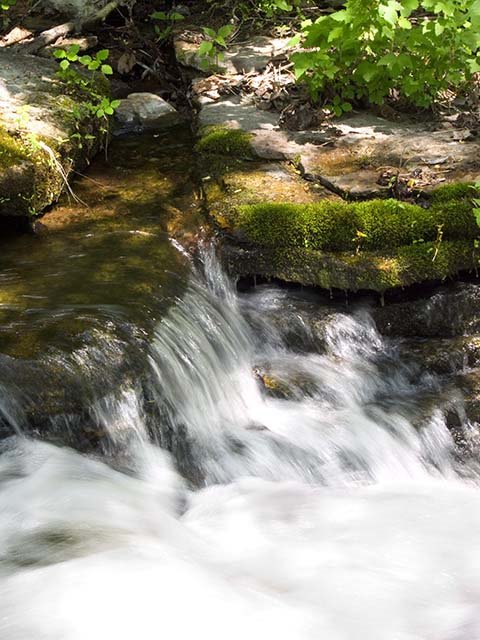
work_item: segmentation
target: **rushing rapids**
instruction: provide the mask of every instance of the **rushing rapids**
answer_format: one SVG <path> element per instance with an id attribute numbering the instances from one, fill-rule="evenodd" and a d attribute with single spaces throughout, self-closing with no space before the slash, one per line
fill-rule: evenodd
<path id="1" fill-rule="evenodd" d="M 461 410 L 458 390 L 443 387 L 439 378 L 404 360 L 398 342 L 381 338 L 367 310 L 349 311 L 309 293 L 266 285 L 241 295 L 222 272 L 211 247 L 204 250 L 200 263 L 192 266 L 149 217 L 123 219 L 113 246 L 109 241 L 117 220 L 70 227 L 68 233 L 29 247 L 23 263 L 9 262 L 0 268 L 0 283 L 15 287 L 20 306 L 0 301 L 0 423 L 4 437 L 0 444 L 0 640 L 136 640 L 203 638 L 307 640 L 473 640 L 480 637 L 480 490 L 475 456 L 461 456 L 444 418 L 453 398 Z M 33 343 L 17 345 L 16 335 L 34 335 Z M 459 409 L 466 439 L 471 427 Z M 36 278 L 35 266 L 41 259 L 42 278 Z M 151 251 L 155 252 L 155 269 L 150 269 Z"/>
<path id="2" fill-rule="evenodd" d="M 480 491 L 473 480 L 460 480 L 453 455 L 453 443 L 438 407 L 416 425 L 412 416 L 420 414 L 421 394 L 435 388 L 435 380 L 421 379 L 399 361 L 394 344 L 384 343 L 367 315 L 352 316 L 336 312 L 326 316 L 322 335 L 311 336 L 312 329 L 295 312 L 291 320 L 306 346 L 318 340 L 318 351 L 290 349 L 284 335 L 293 327 L 268 321 L 289 303 L 289 293 L 268 286 L 240 299 L 218 268 L 211 252 L 205 255 L 204 275 L 193 275 L 187 289 L 158 324 L 149 351 L 150 393 L 160 408 L 154 430 L 138 386 L 120 389 L 92 409 L 118 448 L 120 460 L 90 458 L 70 450 L 15 435 L 4 441 L 0 461 L 0 626 L 2 639 L 150 639 L 166 633 L 171 638 L 271 637 L 300 640 L 330 638 L 472 640 L 480 635 Z M 289 392 L 268 396 L 253 367 L 269 368 Z M 185 480 L 155 440 L 169 445 L 190 481 Z M 13 420 L 12 398 L 2 398 L 2 413 Z"/>

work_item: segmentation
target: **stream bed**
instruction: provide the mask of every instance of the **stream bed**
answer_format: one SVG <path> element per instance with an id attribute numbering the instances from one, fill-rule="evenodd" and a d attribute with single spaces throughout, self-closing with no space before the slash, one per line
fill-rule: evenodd
<path id="1" fill-rule="evenodd" d="M 223 272 L 212 245 L 205 244 L 194 261 L 171 235 L 189 237 L 198 222 L 192 143 L 187 133 L 115 140 L 107 162 L 99 158 L 73 189 L 89 207 L 67 199 L 45 217 L 46 235 L 0 240 L 0 481 L 0 639 L 5 640 L 108 640 L 199 639 L 354 640 L 474 640 L 480 637 L 480 493 L 477 457 L 462 457 L 445 418 L 453 402 L 461 406 L 461 390 L 404 356 L 399 340 L 381 337 L 366 306 L 347 308 L 317 293 L 267 284 L 241 294 Z M 465 433 L 476 430 L 459 410 Z"/>

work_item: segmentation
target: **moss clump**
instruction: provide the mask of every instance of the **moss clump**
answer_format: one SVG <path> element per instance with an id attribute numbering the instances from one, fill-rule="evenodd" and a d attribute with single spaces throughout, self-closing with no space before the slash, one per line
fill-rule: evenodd
<path id="1" fill-rule="evenodd" d="M 5 169 L 19 163 L 28 157 L 24 147 L 21 141 L 8 132 L 5 128 L 0 126 L 0 168 Z"/>
<path id="2" fill-rule="evenodd" d="M 480 192 L 474 183 L 469 182 L 465 183 L 457 183 L 444 185 L 435 189 L 430 196 L 431 202 L 435 204 L 439 203 L 439 204 L 464 200 L 470 200 L 473 198 L 477 198 L 480 196 Z"/>
<path id="3" fill-rule="evenodd" d="M 244 231 L 250 240 L 264 246 L 279 246 L 331 251 L 346 251 L 356 248 L 371 250 L 389 250 L 400 246 L 435 241 L 441 236 L 443 240 L 472 240 L 478 236 L 478 229 L 473 212 L 473 205 L 467 200 L 435 202 L 429 209 L 391 199 L 354 202 L 323 201 L 311 204 L 266 203 L 239 206 L 235 213 L 234 226 Z"/>
<path id="4" fill-rule="evenodd" d="M 252 135 L 238 129 L 234 129 L 219 125 L 205 127 L 201 132 L 201 136 L 196 146 L 196 150 L 201 153 L 212 155 L 231 156 L 244 159 L 252 159 L 256 156 L 251 145 Z"/>

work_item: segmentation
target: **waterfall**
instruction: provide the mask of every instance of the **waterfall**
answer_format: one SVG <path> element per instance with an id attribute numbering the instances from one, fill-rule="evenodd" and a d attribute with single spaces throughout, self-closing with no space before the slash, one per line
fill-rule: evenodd
<path id="1" fill-rule="evenodd" d="M 480 491 L 473 472 L 467 482 L 455 455 L 455 445 L 446 424 L 438 380 L 403 361 L 397 343 L 381 337 L 367 311 L 347 312 L 333 306 L 320 309 L 305 295 L 266 285 L 250 294 L 238 294 L 221 269 L 211 248 L 192 272 L 188 285 L 158 321 L 151 341 L 134 343 L 145 363 L 142 371 L 101 388 L 101 357 L 95 360 L 95 392 L 85 386 L 84 404 L 91 423 L 104 432 L 110 445 L 88 454 L 15 433 L 0 444 L 0 637 L 4 640 L 153 640 L 165 636 L 172 640 L 196 637 L 212 640 L 274 637 L 278 640 L 471 640 L 480 637 Z M 21 397 L 0 381 L 0 419 L 21 428 Z M 92 359 L 86 357 L 68 360 L 69 371 L 81 367 Z"/>

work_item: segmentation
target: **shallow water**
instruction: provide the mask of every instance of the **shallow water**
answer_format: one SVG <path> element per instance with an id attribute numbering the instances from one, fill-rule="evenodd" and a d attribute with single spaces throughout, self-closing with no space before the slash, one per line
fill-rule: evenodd
<path id="1" fill-rule="evenodd" d="M 0 418 L 13 435 L 2 442 L 0 457 L 0 639 L 5 640 L 147 640 L 165 635 L 171 639 L 275 638 L 289 640 L 473 640 L 480 637 L 480 494 L 474 462 L 460 459 L 444 417 L 447 400 L 440 379 L 403 360 L 397 343 L 381 338 L 367 311 L 348 312 L 315 294 L 264 286 L 240 295 L 219 268 L 213 248 L 204 248 L 201 263 L 194 266 L 169 240 L 162 215 L 151 209 L 139 217 L 127 214 L 119 220 L 98 210 L 91 219 L 69 222 L 77 208 L 55 210 L 47 238 L 19 240 L 0 278 L 15 270 L 14 285 L 28 293 L 10 294 L 10 315 L 1 322 Z M 24 437 L 39 397 L 53 404 L 56 419 L 36 424 L 37 434 L 58 444 Z M 91 428 L 102 435 L 89 456 L 60 445 L 71 442 L 66 433 Z M 122 240 L 138 230 L 154 233 L 155 241 L 130 246 Z M 118 242 L 105 241 L 107 256 L 87 238 L 117 233 Z M 58 286 L 39 276 L 55 265 L 63 277 Z M 68 253 L 84 253 L 84 267 L 70 267 Z M 113 269 L 99 284 L 91 278 L 104 263 Z M 28 266 L 14 264 L 14 251 L 23 256 L 26 248 Z M 65 336 L 62 311 L 76 322 Z M 193 201 L 192 192 L 179 194 L 184 206 Z M 129 175 L 130 187 L 140 193 L 136 177 Z M 42 303 L 28 297 L 35 289 L 43 296 Z M 16 335 L 32 335 L 18 346 Z"/>

